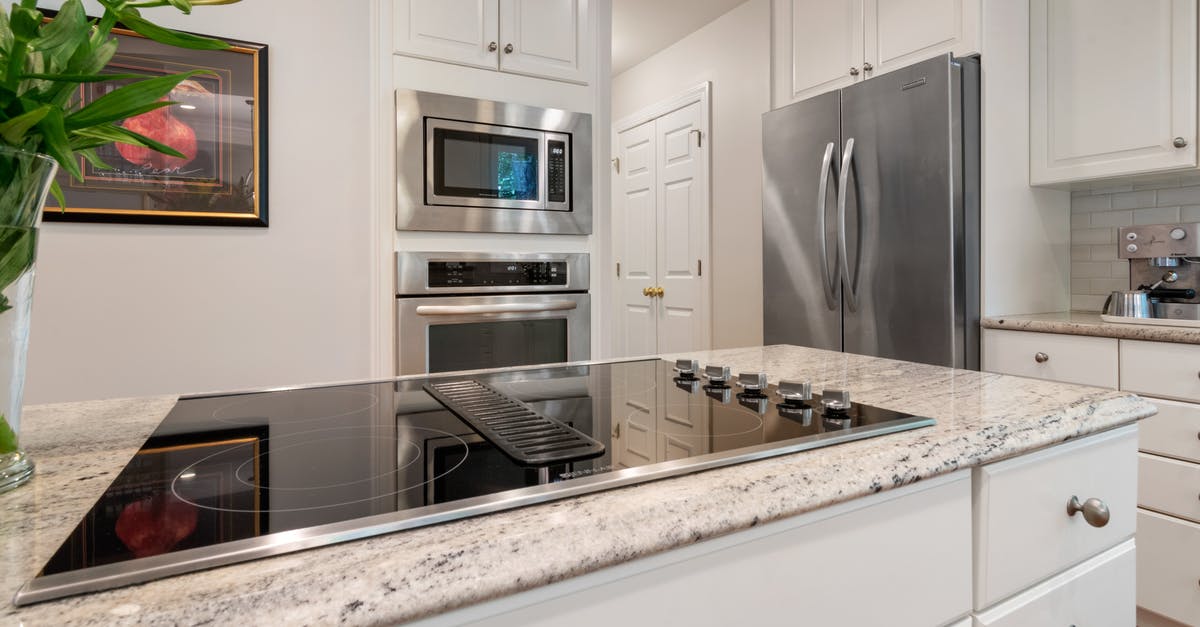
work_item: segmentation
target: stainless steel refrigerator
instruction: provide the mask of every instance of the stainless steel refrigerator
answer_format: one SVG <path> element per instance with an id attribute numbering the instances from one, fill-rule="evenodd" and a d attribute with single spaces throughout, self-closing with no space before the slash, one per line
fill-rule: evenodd
<path id="1" fill-rule="evenodd" d="M 763 114 L 764 341 L 768 344 L 785 343 L 969 369 L 979 368 L 979 61 L 944 55 Z"/>

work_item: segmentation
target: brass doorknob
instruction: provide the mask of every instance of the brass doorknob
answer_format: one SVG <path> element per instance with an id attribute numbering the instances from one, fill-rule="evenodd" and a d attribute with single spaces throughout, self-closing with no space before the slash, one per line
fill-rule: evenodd
<path id="1" fill-rule="evenodd" d="M 654 289 L 654 296 L 662 298 L 666 290 L 660 286 L 655 288 Z"/>
<path id="2" fill-rule="evenodd" d="M 654 295 L 654 288 L 650 287 L 645 287 L 642 291 L 643 295 L 649 297 L 653 297 Z"/>

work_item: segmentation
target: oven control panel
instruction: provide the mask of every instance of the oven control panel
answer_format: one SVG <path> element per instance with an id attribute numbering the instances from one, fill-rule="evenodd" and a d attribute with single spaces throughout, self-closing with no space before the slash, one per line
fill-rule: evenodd
<path id="1" fill-rule="evenodd" d="M 555 285 L 562 286 L 567 285 L 567 264 L 563 261 L 429 261 L 427 267 L 429 288 L 458 287 L 478 287 L 505 286 L 509 287 Z"/>

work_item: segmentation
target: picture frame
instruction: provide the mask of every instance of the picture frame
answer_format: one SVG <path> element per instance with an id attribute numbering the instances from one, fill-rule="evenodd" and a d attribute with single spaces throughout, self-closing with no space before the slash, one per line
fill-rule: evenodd
<path id="1" fill-rule="evenodd" d="M 62 572 L 198 546 L 260 536 L 269 530 L 268 430 L 265 426 L 176 435 L 151 436 L 45 566 L 45 573 Z M 172 493 L 172 480 L 186 478 L 195 493 L 212 495 L 201 501 L 203 508 L 179 501 Z M 160 530 L 182 527 L 179 537 L 165 536 Z"/>
<path id="2" fill-rule="evenodd" d="M 166 97 L 176 104 L 130 118 L 118 124 L 169 145 L 186 155 L 182 159 L 128 144 L 114 144 L 97 149 L 97 156 L 112 169 L 99 168 L 80 157 L 83 181 L 76 180 L 60 169 L 57 179 L 68 206 L 60 208 L 53 197 L 48 198 L 43 217 L 47 222 L 97 222 L 268 227 L 267 179 L 267 45 L 217 37 L 231 45 L 227 50 L 187 50 L 158 43 L 123 28 L 114 28 L 112 32 L 118 43 L 118 51 L 105 69 L 105 73 L 159 76 L 199 69 L 208 71 L 183 82 Z M 116 80 L 79 85 L 83 105 L 129 82 Z"/>

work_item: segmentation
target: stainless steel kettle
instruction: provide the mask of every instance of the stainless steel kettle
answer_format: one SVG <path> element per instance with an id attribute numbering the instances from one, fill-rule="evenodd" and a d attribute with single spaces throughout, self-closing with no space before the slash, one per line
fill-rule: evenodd
<path id="1" fill-rule="evenodd" d="M 1103 313 L 1110 316 L 1115 316 L 1139 318 L 1153 318 L 1152 307 L 1149 291 L 1144 290 L 1130 290 L 1126 291 L 1114 291 L 1108 296 L 1102 309 Z"/>

